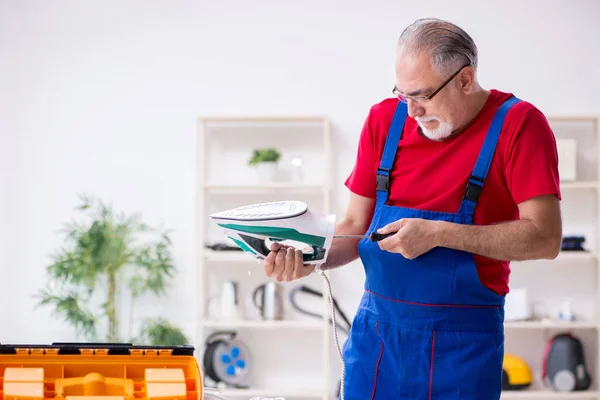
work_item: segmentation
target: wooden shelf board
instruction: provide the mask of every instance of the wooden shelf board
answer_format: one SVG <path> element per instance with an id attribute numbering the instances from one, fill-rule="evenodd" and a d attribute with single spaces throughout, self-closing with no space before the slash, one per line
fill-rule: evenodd
<path id="1" fill-rule="evenodd" d="M 214 116 L 200 117 L 198 118 L 199 122 L 208 123 L 239 124 L 272 123 L 292 123 L 296 124 L 309 123 L 326 123 L 329 121 L 328 117 L 320 115 L 304 116 L 285 115 L 275 116 L 263 116 L 259 115 L 253 116 L 245 116 L 240 115 L 236 116 Z"/>
<path id="2" fill-rule="evenodd" d="M 301 398 L 305 399 L 314 398 L 320 398 L 324 396 L 324 391 L 305 389 L 298 388 L 298 389 L 285 388 L 277 389 L 275 388 L 271 389 L 251 388 L 249 389 L 223 389 L 219 394 L 225 398 L 234 397 L 242 397 L 246 399 L 257 396 L 261 397 L 276 398 L 282 397 L 285 398 Z"/>
<path id="3" fill-rule="evenodd" d="M 598 189 L 598 185 L 599 186 L 597 181 L 564 181 L 560 182 L 560 188 L 563 189 Z"/>
<path id="4" fill-rule="evenodd" d="M 214 251 L 216 250 L 204 249 L 204 258 L 209 261 L 216 262 L 224 262 L 247 263 L 257 263 L 260 261 L 252 257 L 250 254 L 249 254 L 240 250 Z"/>
<path id="5" fill-rule="evenodd" d="M 503 391 L 502 394 L 501 399 L 558 399 L 562 400 L 571 399 L 597 399 L 600 394 L 598 391 L 563 392 L 557 392 L 549 390 L 523 390 L 521 391 Z"/>
<path id="6" fill-rule="evenodd" d="M 203 185 L 203 189 L 212 192 L 232 192 L 263 191 L 281 190 L 292 191 L 322 191 L 326 189 L 328 185 L 321 183 L 301 183 L 287 182 L 267 184 L 221 184 L 209 182 Z"/>
<path id="7" fill-rule="evenodd" d="M 202 320 L 198 322 L 200 326 L 208 328 L 231 329 L 240 329 L 244 328 L 249 329 L 292 329 L 315 330 L 323 330 L 325 327 L 324 322 L 316 319 L 314 321 L 302 320 L 289 320 L 273 321 L 251 320 L 229 321 Z"/>
<path id="8" fill-rule="evenodd" d="M 549 322 L 535 321 L 506 321 L 504 325 L 506 329 L 596 329 L 600 326 L 598 323 L 591 321 L 575 321 L 571 322 L 553 321 Z"/>

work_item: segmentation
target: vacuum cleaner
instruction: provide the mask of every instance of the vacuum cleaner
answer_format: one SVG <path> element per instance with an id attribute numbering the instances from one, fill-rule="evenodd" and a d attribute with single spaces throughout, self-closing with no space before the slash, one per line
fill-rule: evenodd
<path id="1" fill-rule="evenodd" d="M 569 333 L 563 333 L 555 336 L 548 341 L 544 352 L 542 378 L 554 391 L 569 392 L 587 390 L 591 385 L 591 376 L 586 368 L 583 347 L 581 341 Z"/>

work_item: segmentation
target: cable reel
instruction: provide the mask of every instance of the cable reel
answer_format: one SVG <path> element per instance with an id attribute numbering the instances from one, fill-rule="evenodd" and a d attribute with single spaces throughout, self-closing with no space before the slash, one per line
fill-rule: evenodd
<path id="1" fill-rule="evenodd" d="M 221 382 L 232 387 L 239 388 L 246 388 L 244 384 L 249 372 L 251 365 L 250 352 L 246 344 L 236 338 L 237 333 L 233 331 L 219 331 L 213 333 L 207 337 L 205 351 L 203 357 L 204 370 L 207 376 L 213 380 L 217 384 Z"/>

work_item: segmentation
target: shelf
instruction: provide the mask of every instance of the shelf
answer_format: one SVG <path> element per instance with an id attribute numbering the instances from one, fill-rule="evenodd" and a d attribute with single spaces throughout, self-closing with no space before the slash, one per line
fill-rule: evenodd
<path id="1" fill-rule="evenodd" d="M 596 258 L 596 254 L 592 252 L 588 251 L 561 251 L 558 256 L 554 261 L 588 260 L 592 260 Z"/>
<path id="2" fill-rule="evenodd" d="M 541 322 L 543 321 L 506 321 L 504 325 L 505 329 L 595 329 L 599 328 L 599 324 L 594 322 L 582 321 L 565 322 L 559 321 Z"/>
<path id="3" fill-rule="evenodd" d="M 512 261 L 511 264 L 523 264 L 528 263 L 542 264 L 567 262 L 575 262 L 594 261 L 597 257 L 595 252 L 589 251 L 561 251 L 557 257 L 553 260 L 543 259 L 528 260 Z"/>
<path id="4" fill-rule="evenodd" d="M 584 122 L 589 122 L 596 123 L 598 120 L 598 116 L 592 115 L 550 115 L 552 116 L 547 116 L 547 120 L 551 122 L 575 122 L 579 123 Z"/>
<path id="5" fill-rule="evenodd" d="M 231 262 L 242 263 L 253 262 L 259 262 L 249 254 L 238 250 L 224 251 L 216 251 L 209 249 L 204 249 L 204 256 L 208 261 L 221 262 Z M 516 261 L 513 263 L 541 263 L 575 261 L 580 261 L 593 260 L 597 257 L 595 253 L 584 251 L 562 251 L 555 260 L 540 260 L 520 261 Z"/>
<path id="6" fill-rule="evenodd" d="M 242 397 L 245 399 L 251 398 L 256 396 L 263 397 L 278 398 L 276 397 L 291 398 L 301 398 L 305 399 L 312 398 L 322 398 L 325 394 L 321 391 L 315 390 L 282 388 L 283 389 L 261 389 L 258 388 L 254 389 L 224 389 L 219 392 L 219 395 L 226 398 L 233 397 Z"/>
<path id="7" fill-rule="evenodd" d="M 219 395 L 226 398 L 231 397 L 242 397 L 246 399 L 256 396 L 268 397 L 299 398 L 322 398 L 323 392 L 316 390 L 311 390 L 299 389 L 295 390 L 286 388 L 281 390 L 273 389 L 260 389 L 225 389 L 218 391 Z M 556 392 L 548 390 L 525 390 L 521 391 L 503 391 L 500 399 L 565 399 L 597 399 L 600 393 L 596 391 L 566 392 Z"/>
<path id="8" fill-rule="evenodd" d="M 295 125 L 306 123 L 314 124 L 315 123 L 322 124 L 328 122 L 328 118 L 324 116 L 320 116 L 316 115 L 312 116 L 293 116 L 291 115 L 287 116 L 284 115 L 280 116 L 208 116 L 199 118 L 200 122 L 210 123 L 231 124 L 272 124 L 291 123 Z"/>
<path id="9" fill-rule="evenodd" d="M 594 181 L 580 181 L 568 182 L 564 181 L 566 182 L 560 182 L 560 188 L 563 189 L 598 189 L 598 182 Z"/>
<path id="10" fill-rule="evenodd" d="M 293 191 L 308 191 L 321 192 L 326 189 L 326 185 L 318 183 L 306 183 L 284 182 L 279 183 L 253 184 L 230 184 L 208 183 L 204 184 L 203 186 L 205 190 L 213 192 L 257 192 L 278 190 Z"/>
<path id="11" fill-rule="evenodd" d="M 200 119 L 198 158 L 202 162 L 198 164 L 195 193 L 198 197 L 198 216 L 208 215 L 206 204 L 218 203 L 221 199 L 246 201 L 251 196 L 271 199 L 273 194 L 292 197 L 297 196 L 324 197 L 324 212 L 330 212 L 333 189 L 331 185 L 332 146 L 329 123 L 325 117 L 311 115 L 307 116 L 233 116 L 218 116 Z M 248 389 L 223 389 L 217 393 L 228 399 L 247 399 L 257 397 L 296 399 L 328 399 L 336 387 L 330 347 L 332 341 L 327 315 L 320 319 L 273 321 L 252 320 L 230 321 L 200 320 L 197 326 L 206 330 L 200 337 L 212 330 L 243 330 L 249 337 L 258 339 L 252 345 L 258 353 L 274 351 L 271 335 L 291 343 L 279 343 L 286 349 L 295 343 L 287 336 L 297 330 L 301 338 L 308 335 L 316 341 L 322 333 L 324 348 L 320 357 L 315 358 L 315 368 L 323 368 L 323 389 L 319 377 L 290 387 L 277 378 L 278 367 L 257 371 L 262 377 L 269 378 L 256 383 L 259 387 Z M 595 161 L 600 153 L 600 136 L 596 136 L 592 144 L 578 142 L 578 149 L 586 152 L 577 155 L 577 180 L 559 182 L 566 201 L 575 201 L 576 220 L 574 230 L 590 237 L 586 242 L 591 251 L 562 251 L 555 260 L 522 261 L 518 263 L 535 263 L 531 269 L 519 270 L 523 278 L 534 279 L 536 288 L 552 291 L 552 287 L 540 281 L 540 276 L 554 278 L 553 274 L 562 274 L 553 283 L 561 285 L 571 274 L 600 289 L 600 275 L 595 269 L 588 275 L 588 267 L 595 267 L 599 258 L 596 254 L 600 248 L 600 242 L 589 236 L 585 227 L 600 229 L 600 203 L 596 194 L 600 189 L 600 179 Z M 240 165 L 258 140 L 271 143 L 270 137 L 281 140 L 283 148 L 289 148 L 289 156 L 297 145 L 302 153 L 320 138 L 314 135 L 323 135 L 324 163 L 321 159 L 321 147 L 315 149 L 314 157 L 319 161 L 309 164 L 315 168 L 304 175 L 308 181 L 291 182 L 282 179 L 272 183 L 263 183 L 254 175 L 243 176 L 223 174 L 223 180 L 219 179 L 217 166 L 231 163 Z M 548 333 L 544 330 L 570 331 L 594 338 L 596 343 L 587 352 L 595 365 L 590 372 L 596 377 L 600 368 L 600 354 L 597 343 L 600 338 L 600 314 L 588 317 L 594 321 L 563 322 L 559 321 L 508 321 L 504 324 L 506 331 L 518 338 L 524 353 L 531 346 L 525 337 L 530 335 L 533 342 Z M 262 270 L 262 261 L 238 250 L 215 251 L 205 247 L 198 249 L 197 265 L 201 279 L 197 279 L 202 289 L 206 283 L 205 275 L 213 266 L 223 278 L 229 274 L 244 274 L 252 269 Z M 595 385 L 590 391 L 569 393 L 554 392 L 542 385 L 533 385 L 524 391 L 504 391 L 501 399 L 593 399 L 600 400 L 600 394 Z M 207 243 L 206 219 L 198 218 L 198 233 L 196 243 Z M 582 122 L 578 116 L 548 116 L 549 121 Z M 587 210 L 582 207 L 592 202 L 595 207 L 589 222 L 584 222 Z M 588 128 L 571 131 L 569 127 L 560 128 L 573 137 L 581 132 L 587 134 Z M 525 359 L 540 357 L 538 352 L 532 344 L 531 356 L 518 351 Z M 598 133 L 598 121 L 595 117 L 591 119 L 594 132 Z M 560 301 L 555 297 L 568 294 L 552 292 L 553 298 L 548 301 Z M 588 304 L 599 306 L 596 295 Z M 204 298 L 200 297 L 199 309 L 204 309 Z M 279 354 L 268 354 L 276 360 L 282 359 Z M 248 137 L 254 138 L 252 144 L 242 139 Z M 565 218 L 565 223 L 571 223 L 570 219 Z M 208 143 L 215 147 L 203 147 Z M 564 290 L 572 290 L 572 284 Z"/>
<path id="12" fill-rule="evenodd" d="M 204 249 L 204 258 L 209 261 L 219 262 L 223 262 L 248 263 L 248 262 L 255 263 L 260 263 L 260 260 L 256 259 L 248 253 L 240 250 L 235 250 L 217 251 L 209 249 Z"/>
<path id="13" fill-rule="evenodd" d="M 548 390 L 525 390 L 521 391 L 502 391 L 501 399 L 558 399 L 564 400 L 569 399 L 597 399 L 600 393 L 596 391 L 565 392 L 556 392 Z"/>
<path id="14" fill-rule="evenodd" d="M 268 321 L 258 320 L 225 321 L 219 321 L 201 320 L 199 323 L 200 326 L 209 328 L 228 329 L 240 329 L 244 328 L 251 329 L 291 329 L 314 330 L 323 330 L 325 326 L 322 321 L 317 320 L 313 321 L 297 320 Z"/>

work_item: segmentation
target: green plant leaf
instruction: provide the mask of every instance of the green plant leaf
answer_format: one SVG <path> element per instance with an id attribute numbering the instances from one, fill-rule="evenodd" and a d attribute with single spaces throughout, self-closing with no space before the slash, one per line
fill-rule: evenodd
<path id="1" fill-rule="evenodd" d="M 171 241 L 168 232 L 161 233 L 161 240 L 152 246 L 144 246 L 138 250 L 135 260 L 135 264 L 140 267 L 136 271 L 134 276 L 130 279 L 129 286 L 137 297 L 149 292 L 161 297 L 165 294 L 167 286 L 166 279 L 174 277 L 175 269 L 170 248 Z"/>
<path id="2" fill-rule="evenodd" d="M 175 274 L 169 232 L 154 229 L 144 222 L 140 214 L 115 212 L 110 204 L 87 194 L 79 195 L 79 203 L 74 209 L 84 217 L 80 219 L 74 218 L 64 224 L 60 232 L 64 237 L 64 241 L 56 252 L 51 255 L 51 261 L 46 267 L 48 286 L 57 286 L 57 290 L 41 290 L 37 296 L 40 300 L 37 306 L 53 307 L 53 314 L 61 315 L 68 324 L 89 338 L 99 336 L 97 330 L 99 326 L 107 327 L 103 337 L 108 341 L 115 341 L 121 338 L 119 309 L 117 305 L 118 294 L 122 287 L 129 289 L 134 299 L 144 294 L 165 295 L 168 287 L 168 282 Z M 130 321 L 133 321 L 133 299 L 130 305 Z"/>
<path id="3" fill-rule="evenodd" d="M 252 166 L 262 162 L 276 162 L 280 160 L 281 154 L 277 149 L 271 147 L 269 148 L 265 148 L 255 149 L 252 153 L 251 157 L 248 161 L 248 165 Z"/>
<path id="4" fill-rule="evenodd" d="M 156 346 L 163 345 L 165 346 L 184 345 L 189 343 L 187 338 L 183 332 L 179 328 L 162 318 L 151 319 L 149 318 L 143 321 L 138 337 L 132 340 L 133 342 L 142 345 L 151 345 Z"/>
<path id="5" fill-rule="evenodd" d="M 87 299 L 82 300 L 80 295 L 71 291 L 64 295 L 55 294 L 51 289 L 43 289 L 38 292 L 37 296 L 40 300 L 35 307 L 47 306 L 49 305 L 54 307 L 53 315 L 60 317 L 69 322 L 75 328 L 77 333 L 82 334 L 89 340 L 95 340 L 97 333 L 96 329 L 97 319 L 95 315 L 90 310 L 83 307 Z"/>

